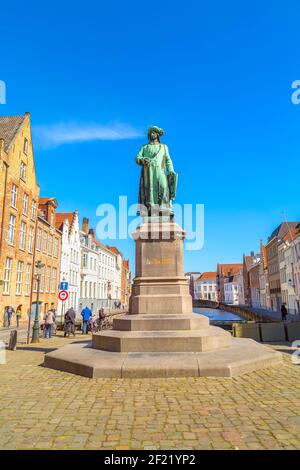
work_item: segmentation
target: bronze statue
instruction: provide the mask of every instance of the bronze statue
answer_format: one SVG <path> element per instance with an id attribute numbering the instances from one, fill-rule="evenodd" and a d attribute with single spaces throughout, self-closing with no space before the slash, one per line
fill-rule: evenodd
<path id="1" fill-rule="evenodd" d="M 148 144 L 143 145 L 140 149 L 135 161 L 142 166 L 139 189 L 139 195 L 138 202 L 139 204 L 138 215 L 168 215 L 173 216 L 172 201 L 176 196 L 177 182 L 178 177 L 174 170 L 172 162 L 167 145 L 160 142 L 160 138 L 165 132 L 157 126 L 151 126 L 148 130 Z"/>

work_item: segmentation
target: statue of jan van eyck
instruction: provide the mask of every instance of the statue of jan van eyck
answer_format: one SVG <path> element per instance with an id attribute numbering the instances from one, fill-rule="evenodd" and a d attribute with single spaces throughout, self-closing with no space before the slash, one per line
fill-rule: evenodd
<path id="1" fill-rule="evenodd" d="M 167 145 L 160 142 L 160 138 L 165 132 L 157 126 L 151 126 L 148 130 L 148 144 L 142 145 L 136 158 L 136 162 L 142 166 L 139 188 L 138 205 L 139 203 L 138 215 L 144 216 L 157 215 L 164 215 L 173 216 L 172 201 L 176 195 L 178 174 L 175 173 Z"/>

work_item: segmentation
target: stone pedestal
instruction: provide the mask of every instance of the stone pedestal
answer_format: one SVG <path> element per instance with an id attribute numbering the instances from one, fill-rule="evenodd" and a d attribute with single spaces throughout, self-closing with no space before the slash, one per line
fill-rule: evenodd
<path id="1" fill-rule="evenodd" d="M 189 293 L 189 286 L 184 274 L 183 243 L 185 233 L 179 225 L 162 218 L 144 218 L 143 222 L 133 234 L 136 246 L 136 275 L 133 282 L 129 313 L 115 318 L 113 322 L 113 329 L 102 331 L 93 335 L 92 343 L 71 345 L 46 355 L 44 365 L 57 369 L 91 377 L 156 377 L 199 376 L 233 376 L 267 366 L 280 364 L 282 359 L 280 354 L 251 340 L 232 338 L 230 333 L 218 327 L 210 326 L 207 316 L 192 314 L 192 299 Z"/>
<path id="2" fill-rule="evenodd" d="M 183 241 L 185 233 L 177 223 L 173 222 L 161 221 L 157 218 L 146 218 L 144 222 L 133 234 L 136 245 L 136 275 L 133 282 L 132 293 L 130 301 L 130 314 L 188 314 L 192 313 L 192 300 L 189 290 L 188 282 L 184 275 Z"/>

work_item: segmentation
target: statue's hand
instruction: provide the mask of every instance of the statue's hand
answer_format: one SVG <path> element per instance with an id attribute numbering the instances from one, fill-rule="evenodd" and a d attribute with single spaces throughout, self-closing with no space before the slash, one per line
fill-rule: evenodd
<path id="1" fill-rule="evenodd" d="M 147 159 L 143 159 L 143 163 L 142 161 L 143 165 L 148 166 L 150 165 L 150 161 Z"/>

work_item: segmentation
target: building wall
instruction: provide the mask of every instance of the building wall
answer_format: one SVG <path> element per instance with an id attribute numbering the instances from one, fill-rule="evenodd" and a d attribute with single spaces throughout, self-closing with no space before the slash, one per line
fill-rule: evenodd
<path id="1" fill-rule="evenodd" d="M 21 303 L 23 307 L 22 321 L 27 323 L 27 313 L 30 309 L 31 299 L 32 270 L 34 259 L 34 240 L 36 228 L 37 204 L 39 193 L 39 188 L 36 178 L 30 126 L 30 118 L 27 114 L 20 128 L 7 153 L 1 147 L 0 177 L 1 185 L 0 202 L 1 212 L 0 216 L 1 226 L 0 257 L 0 269 L 2 284 L 0 288 L 1 292 L 0 299 L 0 322 L 3 323 L 5 307 L 11 305 L 15 309 Z M 16 197 L 14 201 L 12 195 L 16 188 Z M 26 204 L 24 194 L 28 197 L 26 211 Z M 25 172 L 21 174 L 21 165 Z M 24 230 L 21 236 L 21 225 Z M 13 239 L 9 239 L 13 233 Z M 12 220 L 14 224 L 9 225 Z"/>
<path id="2" fill-rule="evenodd" d="M 43 218 L 39 216 L 37 222 L 37 231 L 35 255 L 35 262 L 40 261 L 45 265 L 41 271 L 40 294 L 40 310 L 41 318 L 52 307 L 57 310 L 58 302 L 58 287 L 60 268 L 61 244 L 61 232 L 56 229 L 55 225 L 50 223 Z M 36 280 L 33 281 L 33 309 L 35 309 L 36 302 L 37 288 Z"/>
<path id="3" fill-rule="evenodd" d="M 61 252 L 60 275 L 59 282 L 66 281 L 68 282 L 68 288 L 69 298 L 64 302 L 58 301 L 58 315 L 60 316 L 64 313 L 72 306 L 78 314 L 80 296 L 81 270 L 81 249 L 79 231 L 78 211 L 71 214 L 71 224 L 67 217 L 62 224 L 62 241 Z"/>
<path id="4" fill-rule="evenodd" d="M 280 282 L 279 260 L 278 257 L 278 241 L 277 237 L 272 240 L 266 245 L 266 252 L 268 267 L 268 273 L 269 285 L 270 297 L 271 309 L 274 311 L 280 311 L 282 300 Z"/>
<path id="5" fill-rule="evenodd" d="M 216 301 L 217 299 L 217 288 L 216 281 L 214 280 L 196 280 L 195 282 L 194 280 L 194 285 L 195 299 L 197 300 L 201 299 L 208 300 Z"/>

